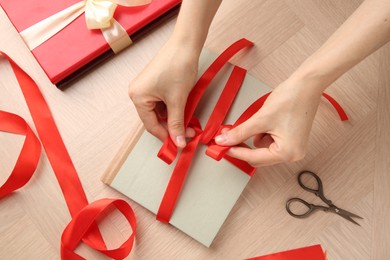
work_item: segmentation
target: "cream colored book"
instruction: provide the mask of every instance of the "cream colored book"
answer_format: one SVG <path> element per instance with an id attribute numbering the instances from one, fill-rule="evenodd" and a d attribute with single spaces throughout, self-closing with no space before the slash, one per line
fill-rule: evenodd
<path id="1" fill-rule="evenodd" d="M 206 246 L 210 245 L 220 229 L 240 195 L 249 181 L 249 176 L 225 160 L 216 161 L 205 154 L 207 146 L 199 144 L 188 173 L 170 222 L 174 226 Z M 160 140 L 151 135 L 140 126 L 136 134 L 131 136 L 112 163 L 103 176 L 102 181 L 130 198 L 152 212 L 156 214 L 176 162 L 168 165 L 158 158 L 157 154 L 162 144 Z M 251 103 L 271 90 L 268 86 L 247 74 L 226 119 L 223 124 L 233 124 Z M 234 66 L 228 63 L 219 73 L 209 86 L 199 104 L 195 113 L 204 127 Z M 201 55 L 199 64 L 199 75 L 201 75 L 215 59 L 217 55 L 209 50 L 204 49 Z"/>

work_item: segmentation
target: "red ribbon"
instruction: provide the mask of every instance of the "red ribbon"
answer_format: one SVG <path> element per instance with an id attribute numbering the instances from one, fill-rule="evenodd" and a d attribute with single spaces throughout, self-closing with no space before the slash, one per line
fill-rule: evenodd
<path id="1" fill-rule="evenodd" d="M 8 132 L 25 136 L 25 141 L 17 161 L 12 172 L 9 177 L 6 181 L 0 188 L 0 199 L 6 196 L 10 193 L 22 187 L 29 181 L 33 174 L 37 166 L 40 157 L 41 151 L 41 147 L 40 142 L 24 119 L 16 115 L 0 110 L 0 131 Z"/>
<path id="2" fill-rule="evenodd" d="M 61 240 L 61 259 L 84 259 L 73 251 L 82 240 L 94 249 L 114 259 L 123 259 L 131 252 L 135 235 L 136 223 L 135 214 L 127 202 L 117 199 L 102 199 L 89 204 L 74 166 L 55 123 L 49 108 L 42 94 L 33 79 L 27 74 L 7 55 L 0 51 L 3 56 L 9 61 L 18 81 L 31 114 L 39 136 L 67 203 L 72 219 L 63 232 Z M 0 130 L 26 136 L 24 144 L 14 168 L 7 180 L 0 188 L 0 199 L 25 185 L 32 176 L 37 166 L 41 152 L 41 147 L 37 137 L 23 118 L 11 113 L 0 111 Z M 98 229 L 96 221 L 106 209 L 112 206 L 116 207 L 127 219 L 133 231 L 130 237 L 119 247 L 112 250 L 108 250 Z"/>
<path id="3" fill-rule="evenodd" d="M 272 254 L 248 259 L 246 260 L 326 260 L 326 255 L 322 250 L 321 245 L 315 245 L 307 247 L 276 253 Z"/>
<path id="4" fill-rule="evenodd" d="M 193 116 L 195 110 L 203 94 L 213 79 L 221 69 L 229 60 L 233 56 L 242 49 L 253 45 L 254 44 L 246 39 L 241 39 L 230 46 L 215 60 L 199 79 L 190 93 L 186 103 L 184 120 L 186 127 L 192 127 L 196 133 L 195 137 L 189 141 L 187 145 L 182 151 L 175 166 L 160 205 L 157 215 L 157 220 L 168 223 L 170 219 L 182 188 L 183 184 L 197 147 L 200 142 L 208 146 L 206 154 L 216 160 L 225 159 L 250 176 L 254 174 L 255 168 L 250 165 L 246 162 L 226 155 L 230 147 L 217 145 L 214 141 L 214 137 L 219 134 L 223 128 L 234 128 L 247 120 L 261 108 L 270 94 L 269 93 L 261 97 L 250 105 L 232 126 L 222 125 L 227 113 L 229 110 L 246 75 L 246 70 L 239 67 L 235 66 L 225 87 L 221 94 L 207 123 L 203 131 L 197 118 Z M 171 164 L 175 159 L 178 153 L 177 148 L 169 136 L 165 141 L 157 156 L 168 164 Z M 341 120 L 347 120 L 348 118 L 341 106 L 332 98 L 328 95 L 324 93 L 324 97 L 327 98 L 337 111 Z M 239 145 L 246 146 L 244 143 Z"/>
<path id="5" fill-rule="evenodd" d="M 61 259 L 84 259 L 73 251 L 82 240 L 94 249 L 114 259 L 123 259 L 131 252 L 135 237 L 136 221 L 134 213 L 129 204 L 123 200 L 115 199 L 102 199 L 89 204 L 76 171 L 46 102 L 36 83 L 9 57 L 4 53 L 0 51 L 3 56 L 9 61 L 18 81 L 31 114 L 39 136 L 66 200 L 72 219 L 63 232 L 61 240 Z M 244 122 L 260 109 L 264 103 L 269 93 L 255 101 L 239 118 L 233 126 L 223 126 L 222 123 L 245 77 L 246 71 L 239 67 L 235 67 L 204 129 L 202 129 L 198 119 L 192 116 L 202 95 L 214 77 L 233 55 L 243 48 L 254 44 L 245 39 L 241 39 L 224 51 L 212 64 L 201 77 L 189 95 L 185 111 L 185 125 L 193 127 L 197 134 L 182 151 L 174 170 L 163 198 L 157 217 L 161 221 L 168 222 L 173 211 L 189 167 L 199 142 L 208 145 L 207 154 L 217 160 L 224 158 L 249 175 L 253 175 L 255 169 L 246 162 L 229 157 L 225 154 L 229 148 L 216 145 L 213 139 L 224 127 L 232 128 Z M 0 188 L 0 199 L 25 185 L 32 176 L 37 166 L 41 152 L 41 146 L 39 140 L 24 119 L 14 114 L 0 110 L 0 130 L 26 136 L 24 144 L 14 168 L 7 180 Z M 107 249 L 96 223 L 97 219 L 111 206 L 116 207 L 127 219 L 133 231 L 131 235 L 120 247 L 111 250 Z M 168 163 L 172 163 L 177 154 L 177 149 L 172 140 L 168 138 L 159 153 L 159 157 Z M 347 116 L 339 104 L 329 96 L 324 94 L 336 109 L 342 120 L 347 120 Z"/>

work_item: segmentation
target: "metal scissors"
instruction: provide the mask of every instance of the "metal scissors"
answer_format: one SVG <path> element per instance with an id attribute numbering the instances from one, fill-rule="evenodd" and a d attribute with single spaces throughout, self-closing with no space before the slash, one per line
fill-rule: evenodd
<path id="1" fill-rule="evenodd" d="M 301 187 L 305 190 L 315 194 L 319 198 L 328 205 L 328 207 L 324 206 L 316 205 L 309 203 L 302 199 L 298 198 L 293 198 L 289 199 L 286 203 L 286 209 L 289 214 L 294 217 L 299 218 L 305 218 L 311 215 L 315 210 L 321 210 L 327 212 L 332 212 L 350 221 L 355 224 L 360 226 L 356 221 L 351 218 L 353 217 L 363 219 L 363 218 L 357 215 L 342 209 L 333 204 L 332 201 L 327 199 L 324 195 L 322 182 L 320 178 L 314 173 L 310 171 L 301 171 L 298 176 L 298 182 Z M 302 178 L 303 175 L 308 175 L 315 179 L 318 188 L 314 189 L 309 187 L 303 183 Z M 308 210 L 302 213 L 293 213 L 290 206 L 295 203 L 302 204 L 308 208 Z"/>

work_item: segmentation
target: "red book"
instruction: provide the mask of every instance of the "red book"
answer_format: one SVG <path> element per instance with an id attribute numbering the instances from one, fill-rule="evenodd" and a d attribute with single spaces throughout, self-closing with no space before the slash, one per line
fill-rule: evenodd
<path id="1" fill-rule="evenodd" d="M 85 70 L 98 60 L 114 55 L 100 30 L 89 30 L 86 25 L 84 13 L 61 31 L 45 42 L 31 51 L 53 84 L 55 84 L 60 87 L 65 83 Z M 41 21 L 81 1 L 79 0 L 0 0 L 0 4 L 19 33 L 20 32 Z M 118 6 L 114 15 L 114 19 L 120 23 L 130 36 L 139 33 L 157 19 L 168 13 L 180 4 L 182 0 L 152 0 L 150 4 L 136 7 L 128 7 Z"/>

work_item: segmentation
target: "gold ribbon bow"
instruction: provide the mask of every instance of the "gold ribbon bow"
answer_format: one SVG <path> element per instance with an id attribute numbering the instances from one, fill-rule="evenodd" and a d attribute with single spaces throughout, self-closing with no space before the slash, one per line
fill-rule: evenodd
<path id="1" fill-rule="evenodd" d="M 152 0 L 84 0 L 67 8 L 62 11 L 51 16 L 41 21 L 22 31 L 20 34 L 31 51 L 52 37 L 72 22 L 83 13 L 85 13 L 86 23 L 88 29 L 101 29 L 103 35 L 113 51 L 117 53 L 132 43 L 126 31 L 113 17 L 113 16 L 118 5 L 129 7 L 138 6 L 149 4 Z"/>

